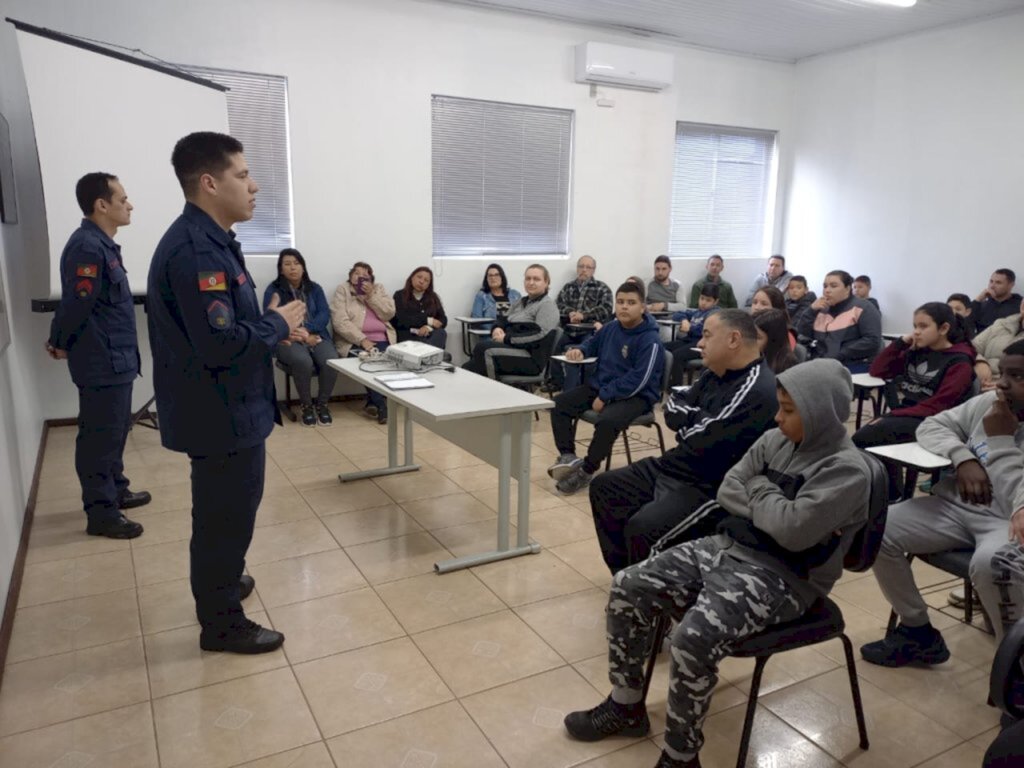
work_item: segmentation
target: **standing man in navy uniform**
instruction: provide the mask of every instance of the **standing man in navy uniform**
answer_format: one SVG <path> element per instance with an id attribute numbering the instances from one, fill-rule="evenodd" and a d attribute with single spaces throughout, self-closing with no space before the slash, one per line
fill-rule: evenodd
<path id="1" fill-rule="evenodd" d="M 150 267 L 147 296 L 148 322 L 154 362 L 154 384 L 163 446 L 190 455 L 192 493 L 191 586 L 201 627 L 200 645 L 203 650 L 254 653 L 270 652 L 281 646 L 285 637 L 246 618 L 241 602 L 253 590 L 254 580 L 242 573 L 264 487 L 265 441 L 280 418 L 277 411 L 271 354 L 278 343 L 302 340 L 305 303 L 291 302 L 263 313 L 232 225 L 252 218 L 258 186 L 249 174 L 241 143 L 229 135 L 205 132 L 188 135 L 176 143 L 171 161 L 187 202 L 158 245 Z"/>
<path id="2" fill-rule="evenodd" d="M 70 238 L 61 256 L 62 297 L 53 320 L 46 348 L 52 359 L 67 359 L 72 379 L 79 391 L 79 412 L 75 459 L 87 520 L 87 534 L 120 539 L 134 538 L 142 534 L 143 526 L 126 518 L 119 510 L 142 506 L 151 500 L 149 492 L 129 492 L 129 480 L 124 476 L 123 453 L 131 421 L 132 382 L 140 370 L 133 300 L 119 246 L 112 240 L 119 227 L 129 225 L 133 207 L 117 177 L 105 172 L 85 174 L 76 184 L 76 197 L 85 218 Z"/>

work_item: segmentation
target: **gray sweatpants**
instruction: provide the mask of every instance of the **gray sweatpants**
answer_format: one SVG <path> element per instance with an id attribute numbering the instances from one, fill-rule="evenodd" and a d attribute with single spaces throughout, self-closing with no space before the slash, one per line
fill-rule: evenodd
<path id="1" fill-rule="evenodd" d="M 614 687 L 635 692 L 643 689 L 646 662 L 654 623 L 662 614 L 679 621 L 671 636 L 671 660 L 665 741 L 673 749 L 684 754 L 697 753 L 703 744 L 702 727 L 718 677 L 718 662 L 729 654 L 737 642 L 772 625 L 798 618 L 806 609 L 780 576 L 765 568 L 733 558 L 709 537 L 683 543 L 617 572 L 613 580 L 607 610 L 607 630 L 609 642 L 609 678 Z"/>
<path id="2" fill-rule="evenodd" d="M 997 585 L 997 577 L 993 568 L 993 555 L 1008 542 L 1008 520 L 997 509 L 981 510 L 956 503 L 940 495 L 911 499 L 892 506 L 889 510 L 882 544 L 874 566 L 874 572 L 883 593 L 902 622 L 910 627 L 921 626 L 929 621 L 927 606 L 916 585 L 906 554 L 928 554 L 963 548 L 974 548 L 969 570 L 971 580 L 985 610 L 994 621 L 997 641 L 1002 639 L 1004 628 L 998 618 L 1006 611 L 1018 616 L 1024 601 L 1024 583 Z"/>

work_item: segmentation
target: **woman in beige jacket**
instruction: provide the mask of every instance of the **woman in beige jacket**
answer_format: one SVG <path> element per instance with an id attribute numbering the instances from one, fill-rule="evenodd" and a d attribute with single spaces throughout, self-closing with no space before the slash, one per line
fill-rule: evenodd
<path id="1" fill-rule="evenodd" d="M 330 303 L 334 340 L 339 356 L 345 358 L 354 347 L 369 352 L 374 349 L 382 351 L 396 341 L 396 332 L 390 321 L 395 313 L 394 299 L 381 286 L 375 283 L 372 267 L 365 262 L 356 262 L 350 270 L 347 282 L 338 286 Z M 384 424 L 387 420 L 386 397 L 369 389 L 364 409 L 369 416 L 376 417 L 379 423 Z"/>
<path id="2" fill-rule="evenodd" d="M 972 342 L 978 354 L 975 364 L 975 373 L 981 385 L 982 392 L 994 389 L 999 375 L 999 361 L 1006 347 L 1016 341 L 1024 339 L 1024 301 L 1019 314 L 999 319 L 975 337 Z"/>

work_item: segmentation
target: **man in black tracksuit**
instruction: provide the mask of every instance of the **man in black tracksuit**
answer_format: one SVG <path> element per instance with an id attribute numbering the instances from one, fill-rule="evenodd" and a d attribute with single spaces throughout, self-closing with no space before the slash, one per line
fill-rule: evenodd
<path id="1" fill-rule="evenodd" d="M 684 525 L 694 538 L 712 534 L 724 514 L 715 502 L 715 495 L 724 475 L 772 423 L 777 407 L 775 376 L 759 355 L 756 328 L 750 315 L 742 310 L 722 310 L 707 318 L 700 343 L 706 370 L 693 386 L 671 396 L 665 407 L 665 424 L 677 432 L 677 446 L 660 458 L 646 458 L 622 469 L 596 476 L 590 487 L 590 499 L 598 538 L 605 561 L 613 574 L 633 563 L 646 559 L 652 545 L 669 531 Z"/>

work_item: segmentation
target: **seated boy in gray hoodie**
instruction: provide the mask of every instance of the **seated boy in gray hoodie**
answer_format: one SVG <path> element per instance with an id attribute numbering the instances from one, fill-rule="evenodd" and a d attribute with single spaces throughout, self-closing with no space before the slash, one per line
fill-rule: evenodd
<path id="1" fill-rule="evenodd" d="M 570 736 L 591 742 L 616 734 L 645 736 L 650 726 L 643 698 L 644 669 L 655 619 L 665 614 L 678 622 L 671 635 L 671 674 L 667 707 L 666 747 L 655 768 L 699 768 L 698 753 L 703 743 L 702 725 L 718 678 L 718 664 L 743 639 L 775 624 L 800 618 L 815 601 L 827 595 L 841 574 L 843 557 L 856 531 L 866 522 L 870 483 L 869 468 L 845 431 L 853 388 L 849 372 L 836 360 L 820 359 L 793 367 L 778 376 L 778 429 L 765 433 L 726 475 L 716 499 L 728 514 L 716 534 L 652 553 L 646 560 L 618 572 L 613 580 L 607 612 L 611 695 L 594 709 L 570 713 L 564 720 Z"/>
<path id="2" fill-rule="evenodd" d="M 1024 608 L 1024 586 L 1021 582 L 1017 553 L 1024 533 L 1024 341 L 1016 341 L 1004 349 L 996 390 L 984 393 L 962 404 L 926 419 L 916 430 L 917 441 L 926 449 L 949 459 L 956 471 L 935 485 L 931 496 L 911 499 L 889 508 L 884 538 L 874 567 L 876 580 L 901 621 L 884 639 L 864 645 L 860 650 L 865 661 L 893 668 L 912 663 L 936 664 L 946 661 L 950 654 L 940 633 L 930 623 L 927 607 L 916 586 L 907 554 L 921 554 L 973 547 L 970 575 L 983 607 L 993 622 L 997 644 Z"/>

